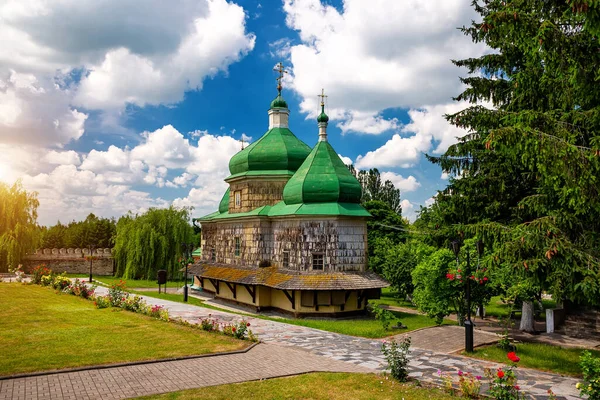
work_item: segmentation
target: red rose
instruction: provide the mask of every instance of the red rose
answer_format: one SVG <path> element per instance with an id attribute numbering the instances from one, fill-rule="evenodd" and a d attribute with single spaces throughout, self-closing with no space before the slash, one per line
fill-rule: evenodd
<path id="1" fill-rule="evenodd" d="M 484 281 L 488 281 L 488 278 L 486 277 L 483 278 Z"/>
<path id="2" fill-rule="evenodd" d="M 517 385 L 515 385 L 514 387 L 518 392 L 520 389 L 521 388 Z"/>
<path id="3" fill-rule="evenodd" d="M 250 325 L 250 323 L 247 323 L 246 326 L 249 327 Z"/>
<path id="4" fill-rule="evenodd" d="M 509 352 L 507 355 L 507 356 L 511 361 L 515 362 L 515 363 L 520 361 L 520 359 L 516 354 L 515 352 Z"/>
<path id="5" fill-rule="evenodd" d="M 236 328 L 234 326 L 232 329 L 232 332 L 236 332 Z"/>
<path id="6" fill-rule="evenodd" d="M 498 370 L 497 374 L 498 378 L 503 378 L 505 375 L 503 371 L 502 370 Z"/>
<path id="7" fill-rule="evenodd" d="M 447 279 L 452 280 L 454 279 L 454 274 L 450 273 L 447 273 L 446 275 Z"/>

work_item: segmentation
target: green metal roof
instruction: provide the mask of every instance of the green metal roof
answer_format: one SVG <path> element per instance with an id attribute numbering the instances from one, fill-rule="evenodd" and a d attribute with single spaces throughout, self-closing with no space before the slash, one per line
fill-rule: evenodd
<path id="1" fill-rule="evenodd" d="M 282 176 L 290 177 L 294 175 L 295 171 L 287 170 L 262 170 L 260 171 L 247 171 L 231 175 L 224 180 L 228 181 L 237 178 L 241 177 L 250 176 L 258 176 L 262 177 L 275 176 L 277 177 Z"/>
<path id="2" fill-rule="evenodd" d="M 283 192 L 283 200 L 288 205 L 305 203 L 360 203 L 362 191 L 361 185 L 344 164 L 328 141 L 320 141 L 286 185 Z"/>
<path id="3" fill-rule="evenodd" d="M 229 163 L 230 174 L 235 175 L 250 171 L 271 171 L 275 170 L 282 171 L 296 171 L 300 166 L 309 154 L 311 150 L 309 146 L 296 137 L 288 128 L 273 128 L 268 131 L 259 139 L 232 157 Z"/>
<path id="4" fill-rule="evenodd" d="M 228 212 L 221 213 L 217 212 L 207 215 L 199 219 L 199 221 L 208 221 L 225 219 L 236 218 L 248 217 L 255 216 L 267 216 L 272 206 L 262 206 L 248 212 L 236 213 L 231 214 Z"/>
<path id="5" fill-rule="evenodd" d="M 230 188 L 228 188 L 222 198 L 219 205 L 218 211 L 221 213 L 227 212 L 229 209 L 230 192 Z"/>

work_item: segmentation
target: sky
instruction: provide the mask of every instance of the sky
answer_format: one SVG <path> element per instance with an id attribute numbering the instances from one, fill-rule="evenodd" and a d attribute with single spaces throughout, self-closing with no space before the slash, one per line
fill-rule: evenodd
<path id="1" fill-rule="evenodd" d="M 256 140 L 268 130 L 268 105 L 277 94 L 274 67 L 281 60 L 287 69 L 282 91 L 290 109 L 290 130 L 311 147 L 318 141 L 318 94 L 325 89 L 329 141 L 344 160 L 360 169 L 376 168 L 401 191 L 403 215 L 413 220 L 420 206 L 430 205 L 434 195 L 448 184 L 448 175 L 426 160 L 424 154 L 440 155 L 467 132 L 448 124 L 442 115 L 462 110 L 467 105 L 451 100 L 464 89 L 458 77 L 468 74 L 450 61 L 484 54 L 484 45 L 474 43 L 457 29 L 477 18 L 468 0 L 235 0 L 126 0 L 1 0 L 0 9 L 0 180 L 11 184 L 19 178 L 26 189 L 39 193 L 38 222 L 44 226 L 84 219 L 90 212 L 103 217 L 118 217 L 130 211 L 138 214 L 152 207 L 193 206 L 192 216 L 199 217 L 214 211 L 227 186 L 228 160 L 246 143 Z"/>

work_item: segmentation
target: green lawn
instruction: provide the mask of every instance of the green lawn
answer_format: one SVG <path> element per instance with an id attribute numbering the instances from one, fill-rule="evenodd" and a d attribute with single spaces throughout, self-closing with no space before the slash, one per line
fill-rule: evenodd
<path id="1" fill-rule="evenodd" d="M 158 288 L 157 279 L 147 280 L 142 280 L 126 279 L 118 278 L 110 276 L 98 276 L 92 278 L 109 286 L 119 283 L 121 280 L 125 282 L 127 288 L 135 289 L 138 288 Z M 183 280 L 177 281 L 167 281 L 167 289 L 171 289 L 177 286 L 183 286 Z M 162 284 L 161 287 L 165 287 Z"/>
<path id="2" fill-rule="evenodd" d="M 373 300 L 369 300 L 369 303 L 375 305 L 384 305 L 401 307 L 415 309 L 417 308 L 411 302 L 404 299 L 399 296 L 397 292 L 390 287 L 382 289 L 381 298 Z"/>
<path id="3" fill-rule="evenodd" d="M 503 318 L 507 317 L 510 311 L 511 305 L 503 301 L 502 296 L 495 296 L 491 298 L 491 299 L 489 304 L 485 306 L 486 314 L 487 316 L 491 316 L 499 318 Z M 544 310 L 550 308 L 556 308 L 556 303 L 554 300 L 544 299 L 542 303 Z M 519 319 L 521 315 L 521 309 L 519 308 L 513 307 L 514 315 L 514 319 Z M 538 318 L 545 320 L 545 311 L 537 314 Z"/>
<path id="4" fill-rule="evenodd" d="M 354 336 L 373 338 L 381 338 L 411 331 L 417 329 L 431 326 L 435 326 L 435 321 L 423 315 L 396 312 L 392 313 L 408 328 L 394 330 L 390 329 L 384 330 L 380 322 L 372 318 L 363 317 L 359 317 L 348 319 L 306 319 L 274 318 L 261 315 L 255 315 L 239 312 L 238 314 L 249 316 L 262 319 L 309 327 Z M 180 294 L 160 294 L 153 292 L 136 291 L 137 294 L 179 302 L 183 302 L 183 296 Z M 217 310 L 229 312 L 229 311 L 205 304 L 197 298 L 189 297 L 190 304 L 192 304 Z M 446 320 L 443 325 L 456 324 L 454 321 Z"/>
<path id="5" fill-rule="evenodd" d="M 118 309 L 96 309 L 91 301 L 65 294 L 58 294 L 48 288 L 32 285 L 1 283 L 0 288 L 0 306 L 2 310 L 2 322 L 0 326 L 0 342 L 2 346 L 2 356 L 0 360 L 0 376 L 36 371 L 120 362 L 153 359 L 228 351 L 246 347 L 249 343 L 155 319 Z"/>
<path id="6" fill-rule="evenodd" d="M 431 399 L 438 400 L 449 400 L 455 398 L 436 388 L 419 387 L 412 383 L 402 384 L 375 374 L 325 373 L 312 373 L 306 375 L 208 387 L 139 398 L 150 400 L 180 400 L 203 399 L 211 400 L 224 399 L 318 399 L 328 400 L 365 399 L 390 400 L 392 399 L 415 400 Z"/>
<path id="7" fill-rule="evenodd" d="M 581 370 L 579 367 L 579 358 L 583 349 L 566 348 L 536 343 L 522 343 L 516 345 L 517 349 L 516 353 L 520 358 L 519 366 L 557 373 L 566 375 L 577 376 L 581 376 Z M 474 357 L 504 363 L 509 362 L 506 351 L 494 346 L 479 348 L 470 356 Z M 596 357 L 600 357 L 600 351 L 591 350 Z"/>

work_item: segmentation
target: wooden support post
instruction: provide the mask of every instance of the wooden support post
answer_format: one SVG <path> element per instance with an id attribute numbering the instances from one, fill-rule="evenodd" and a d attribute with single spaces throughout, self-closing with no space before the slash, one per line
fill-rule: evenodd
<path id="1" fill-rule="evenodd" d="M 225 282 L 225 283 L 232 293 L 233 294 L 233 298 L 236 299 L 236 291 L 237 287 L 235 283 L 231 284 L 229 282 Z"/>
<path id="2" fill-rule="evenodd" d="M 357 292 L 357 308 L 360 309 L 362 308 L 362 303 L 364 299 L 363 297 L 364 295 L 364 290 L 361 290 Z"/>
<path id="3" fill-rule="evenodd" d="M 341 305 L 340 310 L 343 311 L 344 311 L 345 307 L 346 302 L 347 303 L 351 293 L 351 291 L 346 291 L 345 294 L 345 300 L 343 305 Z"/>
<path id="4" fill-rule="evenodd" d="M 204 289 L 204 278 L 202 277 L 198 277 L 201 285 L 202 289 Z"/>
<path id="5" fill-rule="evenodd" d="M 252 298 L 252 302 L 255 303 L 256 301 L 255 297 L 256 295 L 256 286 L 244 285 L 243 285 L 246 289 Z"/>
<path id="6" fill-rule="evenodd" d="M 218 294 L 219 294 L 219 280 L 211 279 L 208 280 L 211 282 L 215 289 L 215 293 Z"/>
<path id="7" fill-rule="evenodd" d="M 317 291 L 314 291 L 314 297 L 315 311 L 319 311 L 318 298 L 318 296 Z"/>
<path id="8" fill-rule="evenodd" d="M 284 288 L 283 292 L 288 299 L 291 303 L 292 307 L 292 309 L 295 309 L 295 292 L 293 289 L 291 292 L 291 296 L 289 292 L 286 290 Z"/>

